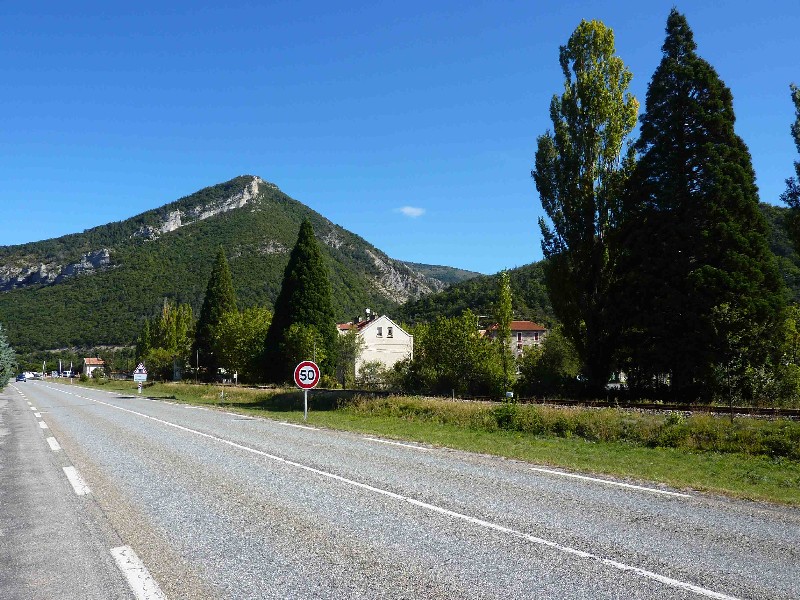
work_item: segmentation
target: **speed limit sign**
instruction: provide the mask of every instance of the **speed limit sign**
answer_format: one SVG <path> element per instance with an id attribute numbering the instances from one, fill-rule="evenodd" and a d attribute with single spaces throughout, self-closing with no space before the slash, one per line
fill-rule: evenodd
<path id="1" fill-rule="evenodd" d="M 296 385 L 302 389 L 307 390 L 313 388 L 318 384 L 320 377 L 320 371 L 317 365 L 311 361 L 303 361 L 297 365 L 294 371 L 294 381 Z"/>

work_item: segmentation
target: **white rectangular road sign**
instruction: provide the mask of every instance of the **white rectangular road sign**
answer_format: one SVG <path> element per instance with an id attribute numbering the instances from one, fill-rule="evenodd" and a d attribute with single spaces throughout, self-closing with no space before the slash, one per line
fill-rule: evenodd
<path id="1" fill-rule="evenodd" d="M 137 373 L 135 372 L 133 376 L 134 382 L 146 382 L 147 380 L 147 373 Z"/>

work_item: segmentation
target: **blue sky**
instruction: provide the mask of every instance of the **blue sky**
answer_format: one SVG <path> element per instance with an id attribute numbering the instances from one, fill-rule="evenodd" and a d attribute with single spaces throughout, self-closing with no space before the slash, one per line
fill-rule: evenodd
<path id="1" fill-rule="evenodd" d="M 617 53 L 634 73 L 631 90 L 644 106 L 646 87 L 659 61 L 667 15 L 674 2 L 487 1 L 471 2 L 183 2 L 32 2 L 0 4 L 0 120 L 0 204 L 6 217 L 0 220 L 0 246 L 50 238 L 129 217 L 244 173 L 258 175 L 338 224 L 364 237 L 394 258 L 493 273 L 540 259 L 539 199 L 530 175 L 537 137 L 549 127 L 549 99 L 564 86 L 557 53 L 581 19 L 598 19 L 615 30 Z M 788 130 L 794 116 L 788 85 L 800 81 L 800 5 L 796 0 L 751 2 L 733 0 L 678 3 L 694 32 L 699 54 L 710 62 L 733 92 L 738 133 L 750 147 L 762 200 L 775 204 L 798 156 Z"/>

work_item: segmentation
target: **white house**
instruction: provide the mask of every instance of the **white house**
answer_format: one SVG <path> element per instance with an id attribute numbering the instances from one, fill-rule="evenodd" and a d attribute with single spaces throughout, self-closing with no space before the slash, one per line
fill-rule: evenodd
<path id="1" fill-rule="evenodd" d="M 94 370 L 99 368 L 102 370 L 105 366 L 103 359 L 88 357 L 84 358 L 84 362 L 83 371 L 87 377 L 91 377 Z"/>
<path id="2" fill-rule="evenodd" d="M 510 326 L 511 333 L 510 346 L 512 352 L 517 358 L 523 354 L 526 347 L 530 347 L 539 346 L 544 340 L 547 334 L 546 328 L 532 321 L 511 321 Z M 497 336 L 498 325 L 494 324 L 487 329 L 485 333 L 493 339 Z"/>
<path id="3" fill-rule="evenodd" d="M 357 377 L 361 367 L 364 363 L 377 361 L 381 363 L 388 369 L 398 362 L 409 357 L 413 358 L 413 337 L 386 316 L 384 315 L 363 320 L 358 319 L 354 322 L 340 324 L 336 325 L 341 336 L 353 329 L 357 330 L 359 336 L 364 341 L 364 349 L 356 360 L 355 369 Z"/>

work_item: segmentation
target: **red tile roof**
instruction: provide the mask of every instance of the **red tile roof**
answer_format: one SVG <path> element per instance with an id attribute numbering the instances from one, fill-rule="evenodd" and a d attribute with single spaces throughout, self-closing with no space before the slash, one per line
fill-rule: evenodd
<path id="1" fill-rule="evenodd" d="M 531 321 L 511 321 L 510 326 L 511 331 L 538 331 L 542 332 L 547 329 L 543 326 Z M 486 329 L 489 331 L 494 331 L 498 329 L 498 324 L 493 324 Z"/>
<path id="2" fill-rule="evenodd" d="M 94 366 L 98 366 L 105 365 L 105 364 L 104 360 L 97 358 L 93 358 L 89 357 L 91 358 L 84 358 L 84 363 L 87 365 Z"/>

